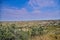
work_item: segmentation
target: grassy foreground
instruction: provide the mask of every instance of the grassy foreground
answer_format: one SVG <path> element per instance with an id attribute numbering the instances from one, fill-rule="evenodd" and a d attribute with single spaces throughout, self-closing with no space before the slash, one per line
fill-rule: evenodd
<path id="1" fill-rule="evenodd" d="M 13 21 L 15 22 L 11 21 L 0 21 L 0 40 L 60 40 L 60 20 L 45 20 L 41 21 Z"/>

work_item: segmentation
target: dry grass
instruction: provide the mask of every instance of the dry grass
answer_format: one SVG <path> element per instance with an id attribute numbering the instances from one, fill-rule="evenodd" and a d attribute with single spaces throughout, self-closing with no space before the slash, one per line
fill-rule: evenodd
<path id="1" fill-rule="evenodd" d="M 25 21 L 19 22 L 0 22 L 1 23 L 5 26 L 13 24 L 16 24 L 18 28 L 19 27 L 30 27 L 28 26 L 32 27 L 37 26 L 38 27 L 40 25 L 44 25 L 46 28 L 47 24 L 53 23 L 54 22 L 50 20 L 51 21 L 29 21 L 23 22 Z M 49 27 L 47 31 L 50 31 L 48 33 L 41 36 L 37 36 L 31 37 L 31 40 L 60 40 L 60 34 L 57 34 L 57 35 L 54 33 L 52 32 L 58 28 L 53 27 Z M 31 29 L 26 29 L 25 28 L 22 30 L 26 31 L 27 30 L 27 31 Z M 58 21 L 53 21 L 58 23 L 60 22 L 60 20 L 56 20 Z M 60 33 L 60 30 L 59 30 L 55 31 L 55 32 L 59 31 Z M 59 27 L 58 29 L 60 29 Z"/>

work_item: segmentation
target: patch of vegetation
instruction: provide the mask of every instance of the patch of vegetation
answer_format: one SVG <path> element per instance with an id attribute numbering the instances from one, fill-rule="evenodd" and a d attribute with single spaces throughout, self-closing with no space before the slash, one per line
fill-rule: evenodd
<path id="1" fill-rule="evenodd" d="M 0 22 L 0 40 L 60 40 L 60 21 L 46 21 L 46 23 L 42 21 L 41 24 L 38 22 L 34 22 L 36 21 L 32 22 L 28 22 L 24 23 L 26 22 L 20 23 L 19 27 L 18 25 L 18 21 L 16 25 L 15 21 L 14 23 L 10 22 L 5 22 L 7 23 L 3 22 Z M 32 24 L 31 25 L 31 23 L 32 23 Z"/>

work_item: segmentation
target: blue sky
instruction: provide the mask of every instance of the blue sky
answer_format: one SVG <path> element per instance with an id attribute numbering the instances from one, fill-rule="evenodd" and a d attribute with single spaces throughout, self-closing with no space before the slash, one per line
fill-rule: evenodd
<path id="1" fill-rule="evenodd" d="M 52 19 L 50 20 L 55 19 L 60 19 L 60 0 L 1 0 L 0 7 L 1 5 L 0 10 L 1 8 L 0 15 L 0 21 L 16 21 L 29 20 L 48 20 Z"/>

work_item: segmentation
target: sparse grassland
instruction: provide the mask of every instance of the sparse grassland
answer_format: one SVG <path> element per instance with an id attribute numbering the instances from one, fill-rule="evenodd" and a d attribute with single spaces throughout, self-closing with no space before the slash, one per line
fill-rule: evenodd
<path id="1" fill-rule="evenodd" d="M 22 22 L 16 21 L 13 22 L 9 21 L 10 22 L 6 21 L 2 22 L 4 21 L 0 22 L 0 40 L 60 40 L 60 20 L 45 20 L 43 21 L 20 21 Z"/>

